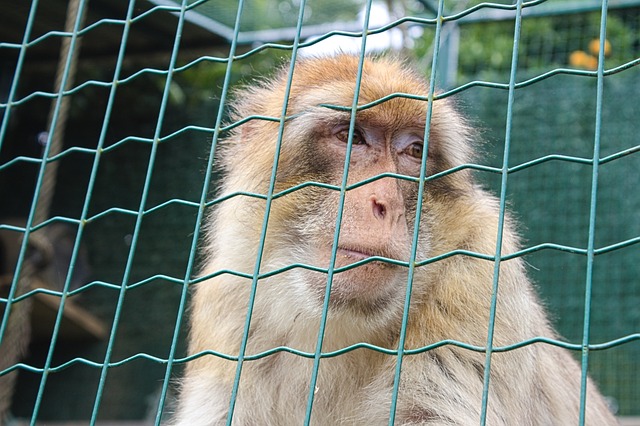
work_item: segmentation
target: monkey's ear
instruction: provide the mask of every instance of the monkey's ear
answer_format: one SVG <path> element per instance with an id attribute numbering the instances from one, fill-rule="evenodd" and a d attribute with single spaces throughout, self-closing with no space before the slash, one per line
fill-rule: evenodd
<path id="1" fill-rule="evenodd" d="M 227 143 L 235 143 L 239 141 L 245 141 L 254 136 L 258 124 L 261 120 L 249 117 L 257 115 L 253 110 L 252 105 L 243 100 L 248 97 L 252 96 L 249 90 L 235 90 L 231 98 L 230 108 L 228 114 L 227 125 L 235 125 L 229 133 L 224 136 Z"/>
<path id="2" fill-rule="evenodd" d="M 272 138 L 275 131 L 276 135 L 278 131 L 277 127 L 279 123 L 255 118 L 240 125 L 236 130 L 239 141 L 240 141 L 245 145 L 251 143 L 261 145 L 253 147 L 256 149 L 260 149 L 264 144 L 269 142 L 265 136 L 269 135 L 268 139 Z"/>
<path id="3" fill-rule="evenodd" d="M 239 140 L 242 141 L 251 140 L 255 134 L 256 130 L 251 120 L 239 126 L 238 130 L 237 130 L 239 134 Z"/>

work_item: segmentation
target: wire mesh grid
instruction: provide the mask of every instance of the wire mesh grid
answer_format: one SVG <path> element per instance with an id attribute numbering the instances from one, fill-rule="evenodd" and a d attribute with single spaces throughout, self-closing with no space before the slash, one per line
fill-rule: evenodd
<path id="1" fill-rule="evenodd" d="M 183 0 L 180 4 L 160 3 L 138 14 L 136 0 L 130 1 L 123 19 L 104 18 L 85 25 L 88 1 L 70 1 L 70 18 L 66 31 L 50 31 L 36 37 L 32 30 L 37 22 L 39 3 L 35 0 L 31 3 L 21 42 L 1 42 L 0 49 L 13 53 L 13 72 L 1 104 L 3 115 L 0 131 L 0 148 L 7 153 L 0 165 L 0 174 L 27 167 L 34 171 L 33 191 L 19 194 L 26 199 L 24 223 L 1 222 L 0 229 L 19 235 L 19 248 L 7 292 L 0 298 L 4 309 L 0 331 L 4 350 L 9 346 L 14 317 L 40 294 L 58 299 L 51 329 L 40 350 L 43 356 L 39 365 L 14 359 L 0 368 L 0 379 L 6 379 L 16 372 L 30 373 L 33 399 L 26 411 L 32 425 L 40 418 L 54 376 L 80 366 L 93 371 L 89 424 L 95 424 L 107 407 L 119 404 L 107 391 L 109 377 L 121 367 L 152 363 L 161 373 L 161 385 L 149 411 L 155 425 L 163 421 L 177 367 L 203 356 L 216 356 L 238 362 L 229 410 L 232 414 L 244 362 L 284 351 L 312 359 L 314 367 L 308 392 L 306 422 L 311 420 L 318 370 L 322 360 L 364 347 L 397 357 L 390 424 L 394 423 L 395 405 L 403 358 L 448 344 L 486 354 L 482 414 L 479 423 L 484 425 L 489 399 L 491 355 L 536 343 L 554 344 L 580 353 L 582 373 L 580 425 L 584 423 L 587 372 L 592 351 L 608 351 L 636 344 L 640 337 L 636 321 L 629 332 L 594 343 L 591 337 L 592 313 L 599 303 L 593 296 L 595 259 L 631 248 L 637 257 L 638 234 L 599 245 L 596 240 L 596 221 L 599 207 L 599 175 L 602 168 L 636 156 L 640 147 L 637 143 L 606 155 L 600 151 L 606 78 L 635 71 L 640 59 L 631 57 L 612 68 L 605 67 L 605 49 L 599 49 L 595 70 L 558 67 L 519 80 L 520 43 L 524 12 L 540 7 L 545 2 L 537 1 L 509 4 L 483 3 L 454 14 L 445 14 L 443 1 L 438 2 L 436 18 L 404 16 L 382 27 L 369 29 L 372 1 L 364 4 L 363 31 L 330 31 L 311 41 L 303 41 L 305 1 L 301 1 L 292 43 L 264 43 L 248 48 L 241 42 L 241 21 L 251 6 L 239 1 L 226 56 L 196 55 L 195 59 L 180 62 L 181 38 L 190 13 L 206 3 Z M 197 248 L 206 211 L 231 197 L 244 196 L 264 199 L 267 206 L 260 245 L 264 245 L 271 201 L 311 184 L 339 191 L 343 203 L 347 189 L 348 156 L 340 187 L 310 181 L 282 192 L 275 192 L 276 161 L 267 194 L 237 193 L 220 197 L 212 196 L 218 142 L 230 130 L 250 120 L 268 120 L 279 123 L 279 145 L 288 116 L 286 101 L 279 117 L 253 116 L 225 125 L 228 92 L 235 81 L 234 67 L 265 52 L 282 51 L 289 57 L 288 91 L 299 49 L 319 43 L 332 36 L 341 35 L 360 40 L 360 53 L 366 50 L 368 36 L 390 31 L 407 23 L 433 29 L 434 46 L 441 46 L 442 28 L 483 11 L 503 11 L 509 14 L 513 30 L 507 81 L 474 80 L 437 93 L 437 72 L 430 73 L 430 94 L 424 99 L 429 125 L 433 101 L 480 88 L 506 93 L 506 105 L 499 165 L 467 164 L 441 173 L 446 175 L 467 168 L 499 177 L 500 223 L 496 252 L 492 257 L 461 249 L 419 262 L 416 255 L 418 228 L 413 231 L 413 253 L 404 266 L 409 269 L 407 295 L 398 348 L 394 351 L 363 342 L 334 352 L 321 352 L 328 307 L 328 285 L 315 353 L 277 346 L 263 353 L 249 355 L 245 352 L 258 280 L 291 268 L 314 268 L 299 263 L 266 273 L 261 271 L 260 250 L 252 275 L 228 269 L 218 271 L 213 275 L 232 274 L 251 280 L 252 289 L 240 351 L 238 356 L 212 351 L 182 356 L 181 350 L 190 287 L 213 276 L 197 277 Z M 494 346 L 492 340 L 500 262 L 543 251 L 566 252 L 584 257 L 580 338 L 574 341 L 538 337 L 507 346 Z M 413 269 L 457 254 L 491 260 L 495 264 L 489 332 L 484 348 L 453 339 L 414 349 L 404 348 Z M 590 168 L 587 177 L 589 192 L 588 215 L 583 244 L 538 243 L 506 256 L 501 253 L 501 234 L 512 176 L 556 161 Z M 583 155 L 550 154 L 514 164 L 511 153 L 514 110 L 518 91 L 537 86 L 557 76 L 595 80 L 590 153 Z M 171 285 L 171 312 L 161 350 L 122 355 L 118 342 L 127 332 L 126 309 L 144 310 L 146 306 L 126 307 L 134 291 L 155 288 L 163 282 Z M 58 358 L 61 330 L 70 300 L 96 290 L 111 293 L 112 308 L 101 313 L 108 319 L 105 343 L 87 358 L 72 350 L 63 363 Z M 135 272 L 149 226 L 162 224 L 162 213 L 172 208 L 187 217 L 189 239 L 182 238 L 181 273 Z M 172 105 L 177 95 L 176 79 L 205 65 L 219 65 L 222 70 L 214 114 L 206 114 L 211 126 L 171 122 Z M 127 222 L 126 249 L 112 265 L 114 280 L 95 280 L 75 285 L 74 276 L 86 239 L 110 239 L 107 235 L 91 237 L 84 234 L 95 224 L 115 218 Z M 25 284 L 29 277 L 30 250 L 38 234 L 58 223 L 74 228 L 67 272 L 58 288 Z M 165 68 L 142 68 L 128 75 L 124 73 L 131 30 L 155 14 L 172 14 L 176 16 L 175 33 Z M 199 177 L 189 182 L 191 198 L 179 196 L 161 200 L 152 194 L 158 169 L 172 168 L 174 163 L 159 152 L 167 145 L 178 151 L 185 146 L 185 135 L 210 141 L 206 159 L 201 159 Z M 112 116 L 118 112 L 117 93 L 130 84 L 152 76 L 161 77 L 150 84 L 159 93 L 157 117 L 148 114 L 148 136 L 134 136 L 126 130 L 111 128 Z M 82 38 L 108 27 L 121 27 L 121 37 L 110 79 L 89 79 L 79 84 L 74 83 L 75 65 Z M 122 176 L 123 192 L 136 187 L 140 192 L 123 208 L 107 197 L 97 201 L 93 196 L 103 190 L 100 173 L 106 162 L 105 157 L 131 146 L 141 147 L 133 156 L 145 171 L 136 175 L 136 186 Z M 94 142 L 62 145 L 70 100 L 93 90 L 102 90 L 102 101 L 96 114 L 101 121 Z M 52 102 L 46 133 L 41 133 L 42 155 L 16 155 L 11 148 L 11 119 L 34 104 Z M 56 90 L 20 90 L 28 70 L 30 49 L 54 40 L 63 42 Z M 65 208 L 51 204 L 53 190 L 50 186 L 58 164 L 83 157 L 86 182 L 74 207 L 76 214 L 65 213 Z M 599 40 L 607 39 L 608 2 L 603 1 L 598 12 Z M 359 105 L 356 91 L 351 110 L 350 140 L 353 136 L 355 112 L 389 100 L 384 98 L 368 105 Z M 417 181 L 421 195 L 426 182 L 441 175 L 426 177 L 426 162 Z M 429 69 L 439 70 L 440 49 L 434 48 Z M 332 250 L 335 258 L 340 229 L 341 203 Z M 339 269 L 330 268 L 319 271 L 327 274 L 328 283 Z M 408 93 L 396 93 L 392 97 L 420 98 Z M 18 199 L 18 194 L 11 194 L 3 203 Z M 346 108 L 326 104 L 326 108 Z M 632 191 L 628 196 L 637 199 Z"/>

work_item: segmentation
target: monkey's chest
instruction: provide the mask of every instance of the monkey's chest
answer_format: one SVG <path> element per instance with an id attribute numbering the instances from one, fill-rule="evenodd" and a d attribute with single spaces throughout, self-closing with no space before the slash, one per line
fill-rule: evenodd
<path id="1" fill-rule="evenodd" d="M 359 415 L 367 395 L 367 389 L 374 377 L 372 366 L 353 364 L 353 357 L 322 358 L 320 362 L 315 383 L 311 382 L 314 373 L 313 360 L 288 353 L 280 353 L 273 360 L 265 359 L 252 365 L 243 374 L 236 405 L 242 412 L 251 412 L 254 419 L 261 419 L 257 424 L 282 425 L 295 425 L 304 424 L 309 415 L 313 425 L 352 424 Z M 245 386 L 251 388 L 243 392 Z"/>

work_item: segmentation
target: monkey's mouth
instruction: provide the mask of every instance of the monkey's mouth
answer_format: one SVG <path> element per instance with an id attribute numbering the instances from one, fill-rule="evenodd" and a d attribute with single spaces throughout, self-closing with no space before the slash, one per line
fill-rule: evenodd
<path id="1" fill-rule="evenodd" d="M 337 252 L 337 256 L 347 257 L 352 258 L 359 260 L 376 256 L 376 254 L 360 249 L 356 249 L 339 247 Z"/>
<path id="2" fill-rule="evenodd" d="M 345 266 L 371 258 L 393 258 L 390 254 L 383 250 L 348 246 L 339 246 L 336 255 L 336 267 L 340 267 Z M 393 266 L 392 264 L 383 260 L 375 259 L 363 264 L 379 266 Z"/>

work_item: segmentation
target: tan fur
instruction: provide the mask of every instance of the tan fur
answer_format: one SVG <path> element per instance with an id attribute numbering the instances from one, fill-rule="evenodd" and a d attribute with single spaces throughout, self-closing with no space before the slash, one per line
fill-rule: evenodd
<path id="1" fill-rule="evenodd" d="M 266 202 L 254 197 L 236 196 L 219 204 L 210 220 L 204 251 L 206 259 L 202 275 L 213 277 L 199 284 L 193 297 L 189 351 L 193 354 L 211 350 L 233 356 L 239 354 L 252 280 L 221 271 L 254 272 Z M 355 88 L 358 58 L 342 56 L 333 58 L 307 59 L 296 64 L 281 150 L 275 192 L 315 180 L 339 186 L 345 154 L 340 152 L 343 124 L 350 114 L 319 106 L 323 104 L 351 106 Z M 567 351 L 545 344 L 532 344 L 492 356 L 487 425 L 577 425 L 579 412 L 580 368 Z M 483 347 L 487 345 L 494 263 L 467 255 L 456 255 L 416 268 L 405 347 L 410 350 L 447 339 Z M 404 358 L 395 424 L 474 425 L 480 422 L 485 354 L 449 345 Z M 323 347 L 325 353 L 363 342 L 397 350 L 408 268 L 376 262 L 334 275 Z M 417 262 L 460 249 L 491 256 L 495 255 L 499 216 L 497 199 L 476 185 L 470 173 L 464 170 L 428 182 L 423 199 Z M 320 362 L 312 416 L 313 425 L 388 424 L 396 357 L 361 348 Z M 246 354 L 253 355 L 281 346 L 311 353 L 315 352 L 327 274 L 296 267 L 258 281 Z M 417 182 L 385 177 L 346 192 L 337 267 L 353 263 L 345 246 L 408 262 L 415 217 Z M 272 201 L 260 272 L 265 273 L 298 264 L 328 269 L 340 192 L 308 185 Z M 304 420 L 313 360 L 283 351 L 244 363 L 232 422 L 238 425 L 301 425 Z M 389 172 L 417 176 L 420 166 L 394 147 L 413 141 L 415 129 L 425 129 L 427 102 L 396 98 L 356 114 L 357 125 L 368 138 L 367 145 L 353 145 L 348 184 Z M 276 149 L 278 122 L 253 120 L 233 130 L 224 147 L 222 195 L 245 191 L 266 195 Z M 556 337 L 525 273 L 521 258 L 501 262 L 493 346 L 511 345 L 536 336 Z M 187 364 L 175 425 L 225 424 L 237 362 L 205 354 Z M 431 174 L 473 161 L 473 149 L 468 126 L 445 99 L 434 102 L 427 170 Z M 427 84 L 400 62 L 389 59 L 366 59 L 360 93 L 360 106 L 396 92 L 427 96 Z M 253 115 L 280 116 L 285 95 L 286 69 L 274 78 L 236 92 L 233 120 Z M 589 381 L 586 415 L 588 425 L 616 424 L 596 388 Z M 518 250 L 518 238 L 507 218 L 503 240 L 503 255 Z"/>

